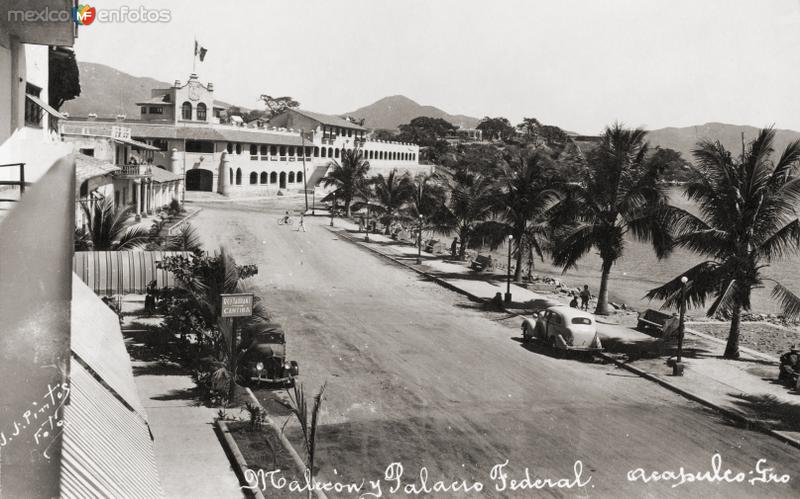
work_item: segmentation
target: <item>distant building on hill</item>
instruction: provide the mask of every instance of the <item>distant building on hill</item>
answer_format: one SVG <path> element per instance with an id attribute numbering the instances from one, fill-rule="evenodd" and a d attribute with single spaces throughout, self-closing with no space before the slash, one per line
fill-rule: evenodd
<path id="1" fill-rule="evenodd" d="M 265 122 L 229 124 L 222 123 L 223 109 L 213 98 L 214 86 L 210 83 L 202 84 L 195 73 L 186 82 L 176 81 L 171 88 L 152 90 L 150 99 L 138 102 L 141 113 L 139 119 L 101 120 L 97 118 L 71 118 L 62 124 L 62 133 L 78 132 L 85 126 L 125 127 L 130 129 L 131 139 L 158 148 L 153 162 L 167 164 L 169 171 L 184 179 L 185 190 L 214 191 L 227 195 L 241 193 L 272 195 L 282 191 L 302 191 L 316 186 L 332 164 L 341 157 L 341 151 L 358 148 L 369 163 L 371 176 L 396 170 L 413 174 L 430 171 L 432 166 L 419 164 L 419 146 L 408 143 L 368 140 L 364 127 L 343 118 L 292 108 Z"/>

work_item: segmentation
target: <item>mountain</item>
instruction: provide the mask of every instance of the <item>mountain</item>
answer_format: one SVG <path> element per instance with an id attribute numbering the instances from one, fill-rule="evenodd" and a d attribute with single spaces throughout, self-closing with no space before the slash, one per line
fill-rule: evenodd
<path id="1" fill-rule="evenodd" d="M 671 127 L 648 131 L 647 139 L 652 147 L 659 146 L 676 150 L 680 152 L 686 160 L 693 161 L 691 152 L 696 146 L 697 142 L 705 139 L 718 140 L 730 151 L 735 155 L 740 153 L 742 146 L 742 133 L 744 133 L 745 143 L 747 143 L 755 138 L 759 129 L 751 126 L 743 126 L 711 122 L 702 125 L 678 128 Z M 800 132 L 782 129 L 777 129 L 774 144 L 776 154 L 780 154 L 791 141 L 800 139 Z"/>
<path id="2" fill-rule="evenodd" d="M 148 77 L 136 77 L 102 64 L 78 61 L 78 65 L 80 77 L 81 95 L 63 105 L 61 110 L 69 113 L 73 116 L 84 116 L 90 113 L 95 113 L 100 117 L 113 117 L 119 114 L 125 114 L 129 118 L 139 118 L 140 109 L 134 102 L 149 98 L 151 89 L 171 87 L 171 83 L 162 82 Z M 220 103 L 227 107 L 227 103 Z"/>
<path id="3" fill-rule="evenodd" d="M 475 128 L 481 119 L 462 115 L 452 115 L 432 106 L 423 106 L 403 95 L 396 95 L 383 98 L 369 105 L 341 115 L 365 120 L 364 126 L 369 128 L 382 129 L 397 129 L 399 125 L 409 123 L 413 118 L 424 116 L 443 119 L 455 125 L 459 125 L 465 128 Z"/>

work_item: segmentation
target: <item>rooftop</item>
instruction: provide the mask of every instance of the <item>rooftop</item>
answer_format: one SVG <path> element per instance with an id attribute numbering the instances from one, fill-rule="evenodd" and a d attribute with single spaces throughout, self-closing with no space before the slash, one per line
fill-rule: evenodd
<path id="1" fill-rule="evenodd" d="M 326 125 L 331 126 L 343 127 L 360 130 L 366 130 L 364 127 L 352 122 L 338 116 L 323 114 L 295 108 L 290 110 L 292 111 Z"/>

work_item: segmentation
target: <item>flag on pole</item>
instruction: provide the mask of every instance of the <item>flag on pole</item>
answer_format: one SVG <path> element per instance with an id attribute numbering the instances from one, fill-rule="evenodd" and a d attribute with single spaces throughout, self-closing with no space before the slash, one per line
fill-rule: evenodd
<path id="1" fill-rule="evenodd" d="M 195 42 L 194 55 L 200 58 L 198 59 L 202 62 L 207 52 L 206 48 L 199 45 L 199 44 L 196 39 Z"/>

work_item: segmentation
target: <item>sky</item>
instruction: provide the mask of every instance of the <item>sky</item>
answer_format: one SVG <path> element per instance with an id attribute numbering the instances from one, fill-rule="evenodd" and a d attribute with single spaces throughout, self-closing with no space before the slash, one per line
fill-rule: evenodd
<path id="1" fill-rule="evenodd" d="M 95 23 L 80 27 L 75 49 L 78 60 L 106 64 L 136 76 L 147 76 L 168 82 L 187 79 L 192 70 L 194 38 L 209 50 L 204 61 L 196 63 L 200 80 L 214 82 L 217 99 L 248 107 L 257 107 L 259 94 L 291 95 L 306 109 L 335 114 L 349 112 L 389 95 L 401 94 L 453 114 L 503 116 L 516 123 L 526 116 L 579 133 L 596 134 L 613 121 L 651 129 L 719 122 L 800 130 L 800 0 L 548 0 L 368 0 L 148 1 L 99 0 L 90 4 L 99 10 L 124 6 L 169 10 L 169 23 Z"/>

